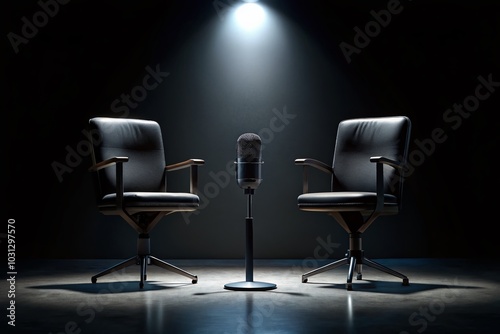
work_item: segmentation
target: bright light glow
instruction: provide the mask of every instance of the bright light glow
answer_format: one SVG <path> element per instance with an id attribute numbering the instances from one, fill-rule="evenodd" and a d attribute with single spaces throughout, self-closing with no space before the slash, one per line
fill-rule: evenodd
<path id="1" fill-rule="evenodd" d="M 246 3 L 237 8 L 235 15 L 237 21 L 244 29 L 249 30 L 253 29 L 257 27 L 261 24 L 264 19 L 265 14 L 263 8 L 259 5 L 255 3 Z"/>

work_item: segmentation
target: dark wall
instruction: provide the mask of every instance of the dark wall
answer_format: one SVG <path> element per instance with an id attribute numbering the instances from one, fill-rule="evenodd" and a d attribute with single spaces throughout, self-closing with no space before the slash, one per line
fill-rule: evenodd
<path id="1" fill-rule="evenodd" d="M 267 25 L 251 37 L 231 26 L 230 14 L 238 1 L 65 1 L 9 3 L 3 12 L 4 32 L 4 114 L 7 118 L 3 134 L 3 187 L 7 201 L 6 218 L 16 219 L 17 256 L 69 258 L 128 257 L 135 252 L 135 232 L 119 219 L 97 213 L 88 166 L 88 139 L 84 133 L 89 117 L 100 116 L 147 118 L 162 124 L 168 164 L 191 158 L 206 159 L 200 175 L 202 207 L 196 214 L 168 216 L 153 230 L 153 253 L 162 258 L 240 258 L 244 257 L 246 197 L 236 183 L 232 171 L 237 137 L 244 132 L 258 133 L 263 140 L 263 181 L 254 196 L 255 254 L 257 258 L 313 258 L 321 254 L 340 258 L 347 247 L 347 236 L 330 216 L 298 211 L 295 198 L 301 193 L 302 170 L 293 164 L 294 158 L 309 157 L 331 162 L 337 123 L 344 118 L 402 114 L 411 117 L 413 127 L 410 163 L 412 168 L 406 180 L 403 212 L 397 217 L 382 218 L 365 232 L 364 247 L 369 257 L 456 257 L 495 256 L 499 254 L 490 226 L 495 223 L 491 217 L 490 189 L 498 183 L 492 161 L 500 140 L 495 129 L 500 96 L 499 5 L 492 1 L 277 1 L 260 1 L 267 8 Z M 188 174 L 178 171 L 178 179 L 170 178 L 171 190 L 188 190 Z M 313 190 L 327 190 L 329 179 L 317 174 L 311 180 Z"/>

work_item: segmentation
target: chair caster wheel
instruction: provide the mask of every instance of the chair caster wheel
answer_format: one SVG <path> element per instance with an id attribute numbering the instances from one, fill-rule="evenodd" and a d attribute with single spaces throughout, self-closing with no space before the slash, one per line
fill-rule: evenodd
<path id="1" fill-rule="evenodd" d="M 346 286 L 346 290 L 350 291 L 354 290 L 352 288 L 352 284 L 351 283 L 347 283 Z"/>
<path id="2" fill-rule="evenodd" d="M 358 273 L 356 277 L 357 280 L 362 280 L 362 274 L 360 274 Z"/>
<path id="3" fill-rule="evenodd" d="M 196 284 L 198 282 L 198 278 L 196 276 L 196 278 L 192 280 L 192 284 Z"/>
<path id="4" fill-rule="evenodd" d="M 308 281 L 308 279 L 306 278 L 302 278 L 302 283 L 307 283 Z"/>
<path id="5" fill-rule="evenodd" d="M 409 280 L 410 279 L 406 278 L 404 279 L 403 280 L 402 286 L 403 285 L 404 286 L 408 286 L 409 284 Z"/>
<path id="6" fill-rule="evenodd" d="M 92 277 L 91 280 L 91 281 L 94 285 L 97 281 L 97 278 Z"/>

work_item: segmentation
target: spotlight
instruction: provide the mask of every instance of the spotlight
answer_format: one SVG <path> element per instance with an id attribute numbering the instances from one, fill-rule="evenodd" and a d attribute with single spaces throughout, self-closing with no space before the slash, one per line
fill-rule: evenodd
<path id="1" fill-rule="evenodd" d="M 243 29 L 249 30 L 253 29 L 257 27 L 261 24 L 264 19 L 265 14 L 263 8 L 254 1 L 247 1 L 236 9 L 235 16 L 237 21 Z"/>

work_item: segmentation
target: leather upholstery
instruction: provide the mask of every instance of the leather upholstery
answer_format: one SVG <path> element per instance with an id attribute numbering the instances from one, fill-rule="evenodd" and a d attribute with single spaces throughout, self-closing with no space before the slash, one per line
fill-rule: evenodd
<path id="1" fill-rule="evenodd" d="M 333 208 L 336 211 L 357 211 L 374 210 L 377 200 L 377 194 L 374 192 L 320 192 L 316 193 L 310 193 L 299 195 L 298 200 L 299 208 L 306 211 L 330 212 Z M 384 194 L 384 205 L 397 210 L 398 200 L 395 196 L 388 194 Z"/>
<path id="2" fill-rule="evenodd" d="M 380 118 L 368 118 L 345 120 L 339 123 L 334 153 L 333 164 L 334 173 L 332 179 L 332 191 L 357 191 L 376 192 L 376 169 L 374 164 L 368 159 L 373 156 L 384 156 L 393 160 L 402 161 L 407 159 L 403 155 L 409 140 L 409 135 L 408 131 L 409 121 L 408 117 L 384 117 Z M 385 185 L 384 192 L 399 195 L 397 190 L 388 188 L 389 181 L 398 173 L 392 168 L 387 165 L 384 169 Z"/>
<path id="3" fill-rule="evenodd" d="M 124 166 L 124 191 L 165 191 L 165 182 L 164 178 L 165 158 L 161 131 L 159 124 L 153 121 L 143 120 L 135 120 L 116 118 L 97 117 L 89 121 L 90 130 L 101 134 L 98 139 L 93 138 L 95 159 L 94 163 L 115 156 L 122 156 L 129 157 L 129 161 Z M 114 168 L 105 168 L 99 175 L 103 194 L 114 192 L 116 184 Z"/>
<path id="4" fill-rule="evenodd" d="M 169 210 L 177 208 L 196 209 L 199 205 L 199 198 L 196 194 L 182 192 L 172 193 L 166 192 L 165 156 L 161 129 L 157 122 L 146 120 L 97 117 L 89 121 L 90 130 L 95 134 L 100 134 L 97 138 L 93 137 L 94 147 L 94 163 L 116 156 L 129 157 L 128 161 L 123 166 L 123 180 L 124 184 L 123 205 L 128 208 L 129 213 L 136 211 L 156 211 Z M 116 206 L 116 174 L 114 168 L 105 168 L 97 172 L 98 192 L 98 205 L 101 210 L 113 210 Z"/>
<path id="5" fill-rule="evenodd" d="M 333 172 L 331 182 L 331 192 L 307 193 L 299 195 L 297 201 L 300 209 L 306 211 L 365 211 L 374 210 L 377 202 L 376 183 L 376 164 L 370 161 L 371 156 L 383 156 L 396 161 L 406 161 L 406 149 L 409 143 L 409 136 L 410 122 L 408 118 L 403 116 L 392 117 L 367 118 L 346 120 L 339 122 L 332 166 Z M 402 176 L 397 170 L 389 166 L 384 166 L 384 206 L 383 211 L 387 213 L 396 213 L 401 204 L 402 186 Z"/>

